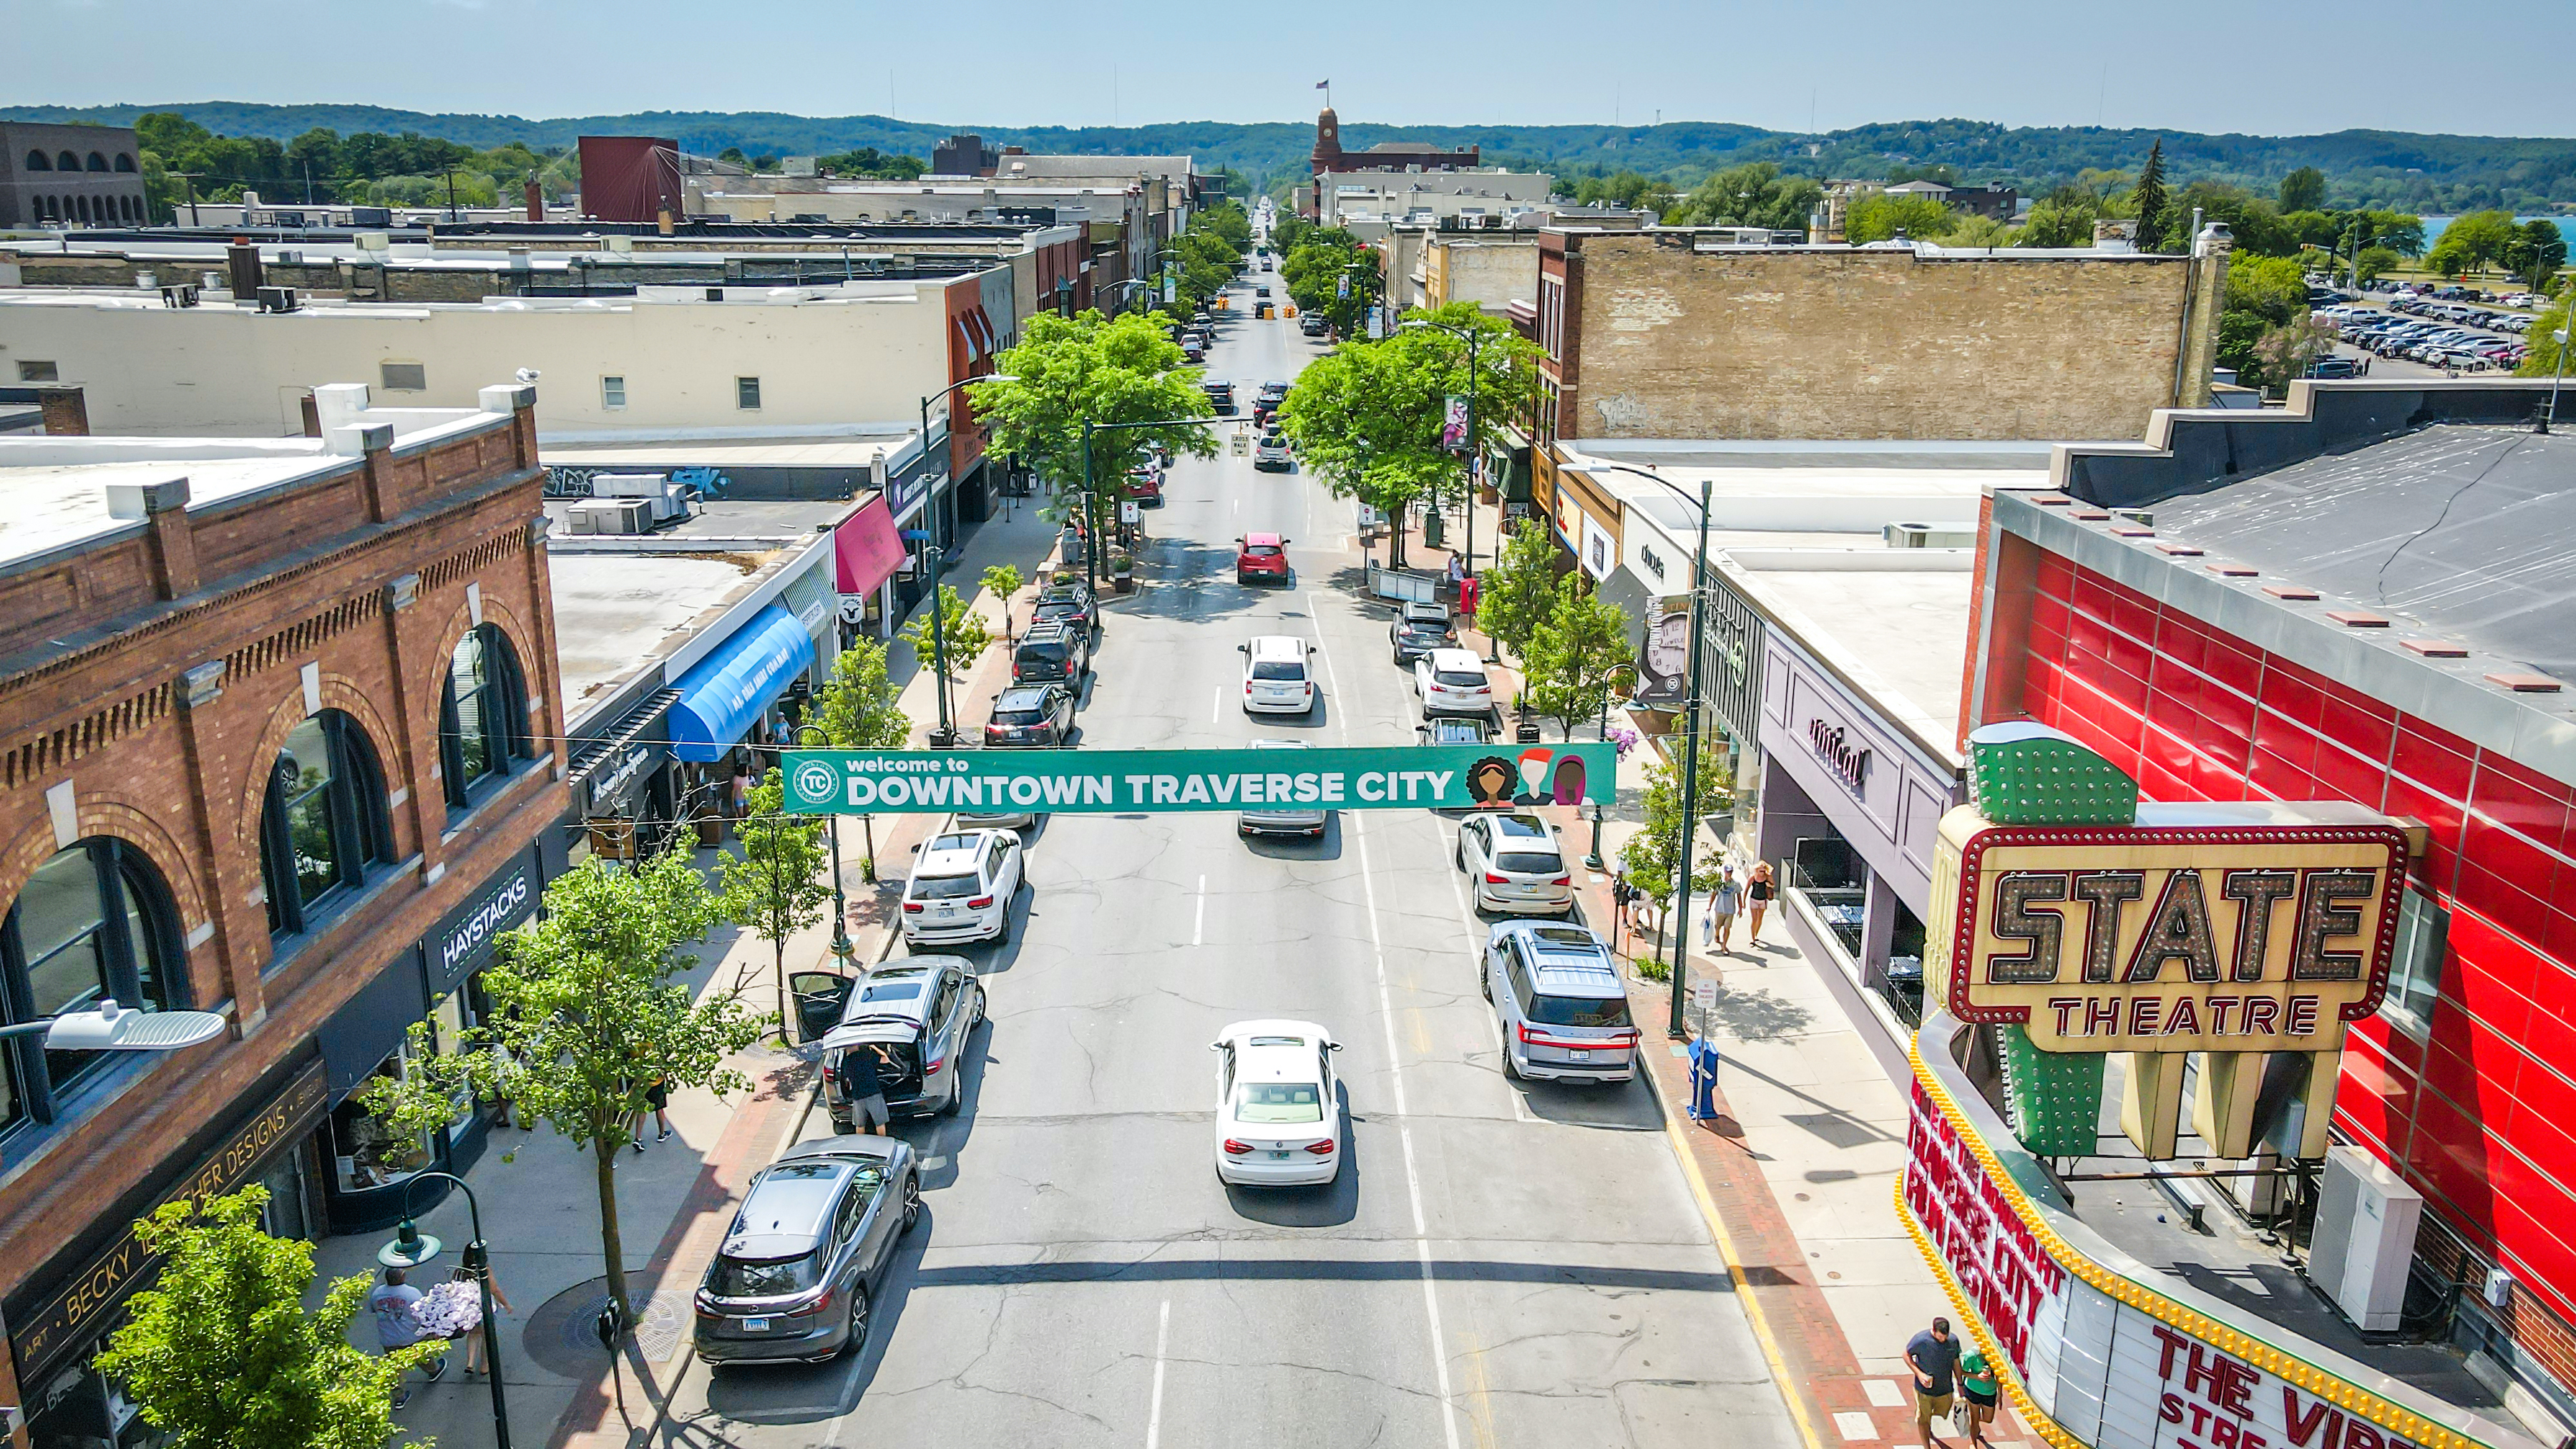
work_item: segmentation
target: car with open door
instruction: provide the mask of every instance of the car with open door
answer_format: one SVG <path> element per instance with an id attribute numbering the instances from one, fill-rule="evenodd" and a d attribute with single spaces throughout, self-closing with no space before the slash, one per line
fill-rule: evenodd
<path id="1" fill-rule="evenodd" d="M 798 1143 L 754 1176 L 731 1226 L 695 1294 L 694 1349 L 710 1366 L 758 1362 L 821 1362 L 866 1345 L 872 1306 L 905 1233 L 918 1224 L 923 1208 L 915 1150 L 900 1138 L 817 1139 Z"/>
<path id="2" fill-rule="evenodd" d="M 1218 1057 L 1215 1172 L 1222 1183 L 1245 1186 L 1313 1186 L 1336 1180 L 1342 1156 L 1342 1112 L 1331 1056 L 1341 1048 L 1326 1029 L 1312 1022 L 1281 1019 L 1256 1019 L 1229 1024 L 1210 1045 Z"/>
<path id="3" fill-rule="evenodd" d="M 790 973 L 797 1042 L 821 1048 L 825 1105 L 838 1133 L 856 1132 L 846 1061 L 851 1053 L 865 1052 L 876 1072 L 890 1117 L 936 1115 L 955 1111 L 962 1098 L 961 1065 L 976 1026 L 988 1013 L 984 985 L 969 962 L 953 955 L 894 958 L 865 973 L 818 971 Z"/>

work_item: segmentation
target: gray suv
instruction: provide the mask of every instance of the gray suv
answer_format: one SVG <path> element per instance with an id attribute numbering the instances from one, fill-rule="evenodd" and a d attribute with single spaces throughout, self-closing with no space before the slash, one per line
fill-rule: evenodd
<path id="1" fill-rule="evenodd" d="M 1625 990 L 1609 950 L 1594 933 L 1580 927 L 1516 921 L 1496 926 L 1489 939 L 1481 971 L 1483 993 L 1495 1007 L 1504 1045 L 1503 1074 L 1513 1078 L 1624 1083 L 1635 1074 L 1635 1055 L 1640 1034 L 1631 1021 Z"/>
<path id="2" fill-rule="evenodd" d="M 870 1138 L 800 1142 L 754 1177 L 735 1220 L 695 1294 L 695 1351 L 708 1363 L 824 1362 L 866 1343 L 871 1303 L 904 1235 L 920 1218 L 922 1206 L 914 1149 L 900 1138 Z"/>

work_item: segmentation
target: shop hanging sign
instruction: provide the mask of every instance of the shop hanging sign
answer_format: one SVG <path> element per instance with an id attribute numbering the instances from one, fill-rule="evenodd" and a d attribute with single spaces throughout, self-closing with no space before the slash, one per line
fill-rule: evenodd
<path id="1" fill-rule="evenodd" d="M 523 857 L 470 903 L 451 916 L 431 945 L 434 991 L 446 991 L 460 980 L 499 934 L 525 921 L 534 911 L 537 893 L 532 883 L 529 863 Z"/>
<path id="2" fill-rule="evenodd" d="M 151 1285 L 163 1260 L 148 1250 L 130 1226 L 34 1311 L 10 1313 L 10 1338 L 22 1384 L 40 1379 L 65 1352 L 85 1345 L 101 1331 L 112 1313 L 134 1293 Z M 143 1212 L 147 1216 L 166 1203 L 222 1196 L 252 1180 L 277 1154 L 320 1120 L 328 1094 L 324 1063 L 317 1057 L 294 1075 L 288 1083 L 178 1183 Z"/>
<path id="3" fill-rule="evenodd" d="M 1335 809 L 1493 809 L 1606 801 L 1615 781 L 1616 747 L 1597 741 L 1522 748 L 1430 745 L 1308 749 L 1290 753 L 1274 749 L 971 751 L 788 751 L 784 757 L 787 810 L 801 814 L 935 813 L 1013 808 L 1072 813 L 1229 812 L 1258 806 L 1309 805 Z"/>
<path id="4" fill-rule="evenodd" d="M 2346 1023 L 2372 1015 L 2381 1003 L 2394 942 L 2407 846 L 2397 823 L 2350 807 L 2282 805 L 2167 807 L 2165 818 L 2134 826 L 1998 826 L 1970 806 L 1955 807 L 1941 820 L 1933 898 L 1955 903 L 1951 928 L 1935 935 L 1927 977 L 1944 982 L 1948 1011 L 1965 1022 L 2022 1024 L 2036 1047 L 2055 1052 L 2326 1052 L 2340 1049 Z"/>

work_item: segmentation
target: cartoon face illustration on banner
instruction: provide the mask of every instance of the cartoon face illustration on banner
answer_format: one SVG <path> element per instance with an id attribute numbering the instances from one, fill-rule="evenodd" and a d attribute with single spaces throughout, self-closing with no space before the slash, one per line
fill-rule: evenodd
<path id="1" fill-rule="evenodd" d="M 1513 803 L 1512 790 L 1514 771 L 1511 762 L 1499 756 L 1489 756 L 1477 761 L 1468 771 L 1467 784 L 1476 809 L 1500 809 Z"/>

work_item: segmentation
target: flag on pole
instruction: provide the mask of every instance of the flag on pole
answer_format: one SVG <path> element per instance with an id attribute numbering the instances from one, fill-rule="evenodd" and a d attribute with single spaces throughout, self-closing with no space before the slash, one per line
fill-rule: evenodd
<path id="1" fill-rule="evenodd" d="M 1320 89 L 1328 89 L 1330 84 L 1329 79 L 1317 82 L 1315 88 Z"/>

